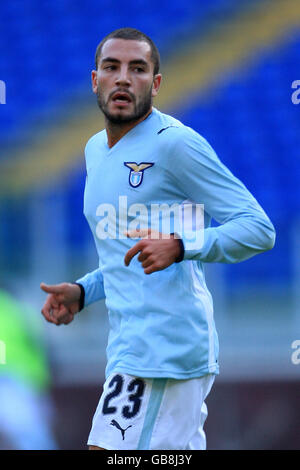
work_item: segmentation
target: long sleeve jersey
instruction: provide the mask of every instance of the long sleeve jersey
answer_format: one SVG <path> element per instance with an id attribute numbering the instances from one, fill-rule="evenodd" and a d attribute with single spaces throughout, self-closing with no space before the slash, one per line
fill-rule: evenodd
<path id="1" fill-rule="evenodd" d="M 114 372 L 123 372 L 142 377 L 169 377 L 177 379 L 186 379 L 219 372 L 218 356 L 219 350 L 217 333 L 214 320 L 212 298 L 205 281 L 204 263 L 237 263 L 272 248 L 275 240 L 275 229 L 261 207 L 244 185 L 220 160 L 205 138 L 179 121 L 153 108 L 151 114 L 122 137 L 112 148 L 108 148 L 106 130 L 99 132 L 88 141 L 85 151 L 87 174 L 84 198 L 84 212 L 94 237 L 99 259 L 99 268 L 77 280 L 85 288 L 85 306 L 105 297 L 109 318 L 110 329 L 107 348 L 107 376 Z M 138 240 L 124 236 L 124 230 L 144 227 L 159 228 L 162 221 L 157 215 L 157 208 L 170 208 L 175 206 L 181 208 L 180 219 L 182 223 L 182 208 L 188 205 L 191 223 L 178 225 L 175 215 L 166 228 L 180 236 L 184 246 L 184 259 L 179 263 L 174 263 L 166 269 L 146 275 L 136 255 L 127 268 L 124 263 L 125 254 Z M 218 227 L 211 227 L 212 217 L 219 223 Z"/>

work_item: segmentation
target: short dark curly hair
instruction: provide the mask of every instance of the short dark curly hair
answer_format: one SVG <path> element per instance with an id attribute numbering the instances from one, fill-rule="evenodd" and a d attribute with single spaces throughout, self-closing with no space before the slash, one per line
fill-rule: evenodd
<path id="1" fill-rule="evenodd" d="M 114 31 L 105 36 L 102 40 L 98 45 L 96 51 L 95 58 L 95 62 L 96 70 L 98 67 L 98 60 L 101 54 L 102 48 L 104 44 L 107 40 L 115 38 L 128 40 L 132 40 L 145 41 L 150 45 L 151 49 L 151 59 L 154 65 L 154 75 L 159 74 L 160 64 L 160 55 L 158 50 L 152 39 L 142 32 L 133 28 L 128 27 L 124 28 L 121 28 Z"/>

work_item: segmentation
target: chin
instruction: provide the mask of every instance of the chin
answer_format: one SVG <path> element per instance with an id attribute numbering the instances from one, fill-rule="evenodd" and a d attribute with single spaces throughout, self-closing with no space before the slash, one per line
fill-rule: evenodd
<path id="1" fill-rule="evenodd" d="M 117 124 L 127 123 L 135 120 L 135 117 L 133 113 L 123 112 L 117 112 L 113 113 L 108 113 L 106 116 L 108 119 L 109 120 L 114 123 Z"/>

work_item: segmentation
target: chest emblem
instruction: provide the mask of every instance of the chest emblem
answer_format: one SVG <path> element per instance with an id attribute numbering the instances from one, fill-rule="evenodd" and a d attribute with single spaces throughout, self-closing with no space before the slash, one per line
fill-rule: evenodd
<path id="1" fill-rule="evenodd" d="M 136 187 L 140 186 L 143 180 L 144 171 L 148 168 L 152 167 L 155 163 L 151 163 L 143 162 L 139 164 L 138 164 L 134 162 L 124 162 L 124 165 L 130 168 L 129 179 L 129 183 L 132 187 L 136 188 Z"/>

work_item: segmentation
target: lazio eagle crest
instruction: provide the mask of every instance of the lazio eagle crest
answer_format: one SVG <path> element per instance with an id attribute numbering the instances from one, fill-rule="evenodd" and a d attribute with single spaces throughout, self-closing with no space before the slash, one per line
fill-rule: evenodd
<path id="1" fill-rule="evenodd" d="M 138 164 L 134 162 L 124 162 L 124 165 L 127 166 L 131 170 L 129 174 L 129 183 L 132 187 L 136 188 L 137 187 L 141 184 L 143 180 L 144 170 L 153 166 L 154 164 L 155 163 L 151 163 L 143 162 L 139 164 Z"/>

